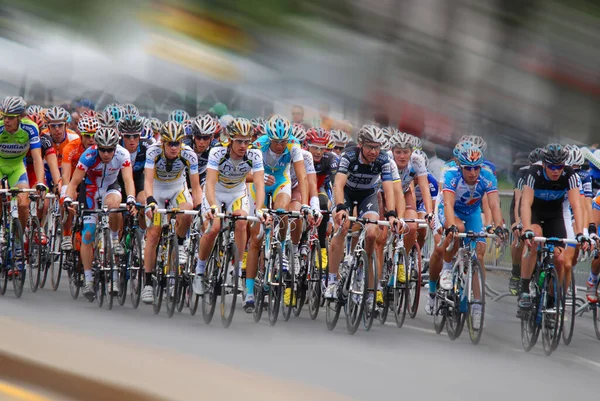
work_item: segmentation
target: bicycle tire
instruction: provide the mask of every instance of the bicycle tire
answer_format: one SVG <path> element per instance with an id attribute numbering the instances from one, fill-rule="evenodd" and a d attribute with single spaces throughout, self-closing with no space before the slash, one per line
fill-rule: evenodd
<path id="1" fill-rule="evenodd" d="M 269 277 L 266 278 L 269 287 L 268 302 L 268 312 L 269 322 L 271 326 L 275 325 L 278 319 L 279 311 L 282 300 L 281 300 L 283 292 L 283 277 L 282 270 L 283 252 L 281 246 L 277 245 L 272 248 L 271 255 L 272 259 L 270 261 L 269 275 L 271 279 L 269 282 Z"/>
<path id="2" fill-rule="evenodd" d="M 27 274 L 25 265 L 26 263 L 25 258 L 24 240 L 22 227 L 20 221 L 17 219 L 13 219 L 12 246 L 11 245 L 12 250 L 11 259 L 12 263 L 13 275 L 12 282 L 16 298 L 21 298 L 23 292 L 25 279 Z"/>
<path id="3" fill-rule="evenodd" d="M 405 276 L 405 283 L 401 284 L 397 278 L 395 286 L 392 291 L 393 293 L 393 310 L 396 324 L 398 328 L 402 327 L 405 320 L 408 308 L 407 297 L 408 297 L 407 293 L 408 275 L 408 269 L 404 268 Z M 403 263 L 406 268 L 408 260 L 405 248 L 401 248 L 399 252 L 398 264 Z M 397 265 L 392 268 L 398 269 Z"/>
<path id="4" fill-rule="evenodd" d="M 440 334 L 444 328 L 446 324 L 446 305 L 443 303 L 440 292 L 436 292 L 434 303 L 433 317 L 434 321 L 434 329 L 436 334 Z"/>
<path id="5" fill-rule="evenodd" d="M 102 307 L 104 303 L 106 292 L 105 294 L 105 290 L 104 272 L 102 271 L 104 259 L 103 253 L 104 251 L 102 243 L 102 234 L 97 232 L 96 233 L 95 247 L 94 254 L 93 277 L 95 297 L 96 302 L 98 307 Z M 61 258 L 63 258 L 63 253 L 61 253 Z M 102 252 L 99 251 L 102 247 Z"/>
<path id="6" fill-rule="evenodd" d="M 205 292 L 202 298 L 202 315 L 205 324 L 210 324 L 214 315 L 217 297 L 220 290 L 218 261 L 219 251 L 221 247 L 221 240 L 219 236 L 210 254 L 207 264 L 204 276 L 205 284 Z"/>
<path id="7" fill-rule="evenodd" d="M 540 290 L 537 285 L 538 275 L 534 273 L 531 280 L 531 284 L 535 289 L 535 294 L 531 297 L 532 309 L 528 311 L 521 311 L 521 333 L 522 345 L 525 351 L 528 352 L 534 347 L 537 342 L 540 330 L 540 326 L 536 322 L 536 318 L 538 311 Z"/>
<path id="8" fill-rule="evenodd" d="M 566 290 L 564 294 L 563 321 L 563 325 L 562 336 L 564 344 L 568 346 L 571 343 L 574 331 L 575 322 L 577 305 L 576 298 L 576 291 L 575 276 L 573 271 L 571 271 L 571 281 L 569 287 L 569 292 L 570 296 L 567 296 Z M 562 287 L 566 289 L 566 284 Z M 567 315 L 569 319 L 564 319 Z"/>
<path id="9" fill-rule="evenodd" d="M 296 297 L 296 302 L 293 308 L 293 313 L 295 317 L 298 317 L 301 313 L 304 306 L 306 302 L 308 286 L 308 266 L 310 262 L 309 258 L 310 254 L 308 255 L 300 255 L 299 260 L 301 265 L 297 266 L 297 270 L 298 268 L 297 280 L 295 280 L 296 290 L 295 289 Z M 300 250 L 305 245 L 299 245 Z"/>
<path id="10" fill-rule="evenodd" d="M 31 218 L 31 227 L 29 228 L 28 239 L 28 243 L 29 247 L 28 252 L 29 279 L 31 291 L 35 293 L 39 287 L 41 273 L 42 257 L 42 246 L 39 242 L 41 239 L 41 229 L 39 219 L 35 216 Z M 36 233 L 38 241 L 35 241 Z"/>
<path id="11" fill-rule="evenodd" d="M 81 286 L 82 266 L 80 270 L 80 262 L 77 252 L 70 251 L 68 254 L 70 267 L 68 271 L 69 288 L 72 299 L 76 300 L 79 294 Z"/>
<path id="12" fill-rule="evenodd" d="M 383 275 L 382 280 L 383 290 L 382 288 L 383 303 L 378 316 L 379 323 L 383 325 L 386 323 L 389 312 L 390 304 L 390 297 L 393 303 L 393 289 L 390 285 L 390 281 L 393 276 L 393 260 L 389 256 L 387 251 L 384 256 L 384 266 L 382 270 Z"/>
<path id="13" fill-rule="evenodd" d="M 367 275 L 367 284 L 372 282 L 372 288 L 367 287 L 367 301 L 365 301 L 365 306 L 363 310 L 363 323 L 365 331 L 369 331 L 372 327 L 375 316 L 376 308 L 377 304 L 376 301 L 376 297 L 378 290 L 377 265 L 377 260 L 374 252 L 371 257 L 371 267 L 367 270 L 370 270 L 373 280 L 369 280 Z M 370 308 L 367 302 L 371 297 L 372 293 L 372 302 Z"/>
<path id="14" fill-rule="evenodd" d="M 112 310 L 114 302 L 114 277 L 116 272 L 115 269 L 115 259 L 112 247 L 112 241 L 110 232 L 106 229 L 103 235 L 104 235 L 104 259 L 103 266 L 105 295 L 106 299 L 105 305 L 108 310 Z"/>
<path id="15" fill-rule="evenodd" d="M 200 296 L 195 294 L 193 291 L 192 283 L 195 275 L 196 262 L 198 258 L 199 234 L 195 234 L 190 236 L 190 252 L 188 260 L 188 279 L 189 281 L 187 287 L 186 294 L 188 297 L 188 306 L 190 314 L 193 316 L 196 314 L 200 300 Z"/>
<path id="16" fill-rule="evenodd" d="M 485 319 L 485 275 L 478 259 L 472 259 L 471 269 L 472 277 L 469 278 L 467 282 L 467 299 L 471 301 L 468 302 L 468 309 L 466 317 L 466 322 L 471 342 L 475 345 L 479 343 L 483 332 Z M 481 317 L 479 323 L 479 327 L 475 327 L 472 316 L 472 313 L 476 305 L 480 305 L 481 311 Z M 475 285 L 475 277 L 478 277 L 479 281 L 479 285 L 480 299 L 476 302 L 474 293 Z"/>
<path id="17" fill-rule="evenodd" d="M 593 321 L 594 328 L 597 339 L 600 340 L 600 315 L 598 312 L 597 302 L 593 304 L 591 304 L 591 306 Z"/>
<path id="18" fill-rule="evenodd" d="M 410 263 L 409 264 L 407 284 L 407 306 L 409 317 L 414 320 L 418 311 L 420 297 L 422 277 L 422 260 L 421 249 L 416 241 L 411 250 L 409 259 Z"/>
<path id="19" fill-rule="evenodd" d="M 141 294 L 143 286 L 144 269 L 142 243 L 143 236 L 140 230 L 136 229 L 131 239 L 131 248 L 129 251 L 127 264 L 130 276 L 129 282 L 130 290 L 130 300 L 134 309 L 138 309 L 141 298 Z"/>
<path id="20" fill-rule="evenodd" d="M 255 300 L 255 307 L 253 313 L 253 320 L 257 323 L 261 320 L 264 307 L 264 299 L 265 295 L 264 286 L 264 270 L 260 266 L 260 255 L 259 258 L 259 265 L 255 280 L 254 294 Z M 263 263 L 264 266 L 264 260 Z"/>
<path id="21" fill-rule="evenodd" d="M 554 314 L 549 313 L 546 311 L 542 315 L 542 340 L 544 353 L 548 356 L 556 349 L 561 338 L 560 328 L 561 324 L 560 319 L 560 311 L 562 303 L 562 290 L 556 270 L 552 268 L 546 275 L 544 282 L 544 287 L 549 289 L 548 295 L 554 294 Z M 550 297 L 546 295 L 546 304 L 543 308 L 549 308 Z M 554 319 L 552 319 L 552 315 L 554 315 Z"/>
<path id="22" fill-rule="evenodd" d="M 310 257 L 308 261 L 307 272 L 308 270 L 307 281 L 307 291 L 309 318 L 314 321 L 318 316 L 321 305 L 322 291 L 322 266 L 321 249 L 318 241 L 315 241 L 310 252 Z"/>
<path id="23" fill-rule="evenodd" d="M 51 282 L 52 290 L 55 291 L 58 289 L 60 282 L 62 271 L 62 263 L 60 258 L 58 263 L 53 263 L 50 265 L 51 275 Z M 57 231 L 57 237 L 55 240 L 54 248 L 56 253 L 61 252 L 61 258 L 62 256 L 61 244 L 62 238 L 62 233 L 59 231 Z"/>
<path id="24" fill-rule="evenodd" d="M 367 272 L 368 266 L 368 260 L 366 252 L 363 250 L 355 264 L 352 268 L 354 273 L 350 276 L 350 282 L 347 302 L 346 305 L 346 324 L 348 333 L 352 335 L 356 332 L 360 323 L 363 318 L 363 314 L 366 302 L 368 287 L 368 276 Z"/>
<path id="25" fill-rule="evenodd" d="M 177 300 L 179 285 L 178 281 L 179 277 L 179 252 L 178 245 L 174 237 L 169 240 L 167 264 L 165 280 L 165 285 L 164 296 L 166 296 L 166 303 L 167 315 L 170 319 L 175 312 Z"/>
<path id="26" fill-rule="evenodd" d="M 156 251 L 156 264 L 153 276 L 153 284 L 152 282 L 154 299 L 153 306 L 153 310 L 154 314 L 158 315 L 162 307 L 164 287 L 165 285 L 164 268 L 165 261 L 168 257 L 168 253 L 166 257 L 163 255 L 168 251 L 167 244 L 164 243 L 168 239 L 162 235 L 165 234 L 161 232 L 161 240 L 159 240 L 159 244 Z"/>
<path id="27" fill-rule="evenodd" d="M 42 268 L 43 270 L 41 277 L 40 288 L 44 288 L 47 281 L 48 272 L 51 270 L 51 265 L 55 263 L 59 256 L 59 255 L 56 251 L 56 244 L 58 244 L 58 237 L 63 235 L 59 232 L 60 230 L 60 217 L 56 217 L 47 219 L 47 226 L 46 233 L 50 233 L 49 242 L 50 240 L 50 246 L 46 249 L 45 256 L 44 264 Z M 57 251 L 60 252 L 60 249 Z"/>
<path id="28" fill-rule="evenodd" d="M 296 268 L 294 260 L 293 247 L 291 241 L 287 241 L 285 244 L 285 250 L 288 262 L 288 272 L 283 272 L 284 277 L 281 301 L 281 309 L 283 320 L 287 321 L 290 319 L 294 305 L 294 300 L 296 297 L 295 289 L 296 273 Z M 290 292 L 289 297 L 289 304 L 285 305 L 285 294 L 289 288 Z"/>
<path id="29" fill-rule="evenodd" d="M 222 279 L 221 298 L 221 320 L 224 328 L 228 328 L 231 324 L 234 315 L 238 292 L 239 274 L 238 268 L 239 264 L 238 252 L 235 243 L 230 243 L 223 255 Z M 232 301 L 228 304 L 228 298 Z"/>
<path id="30" fill-rule="evenodd" d="M 326 317 L 326 325 L 329 331 L 333 331 L 337 324 L 343 303 L 342 303 L 341 299 L 337 298 L 335 299 L 326 299 L 325 305 L 326 311 L 325 309 Z M 345 285 L 345 283 L 341 282 L 339 284 L 340 286 Z"/>

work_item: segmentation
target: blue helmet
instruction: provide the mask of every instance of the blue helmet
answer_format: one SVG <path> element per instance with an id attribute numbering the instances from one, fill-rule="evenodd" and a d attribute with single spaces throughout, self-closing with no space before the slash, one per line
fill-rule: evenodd
<path id="1" fill-rule="evenodd" d="M 278 116 L 273 116 L 265 125 L 265 130 L 270 140 L 285 140 L 289 138 L 292 134 L 292 126 L 290 122 L 286 119 L 282 117 Z"/>
<path id="2" fill-rule="evenodd" d="M 461 166 L 481 166 L 484 162 L 483 153 L 479 147 L 473 145 L 472 142 L 465 142 L 463 146 L 459 150 L 457 156 L 456 156 Z"/>
<path id="3" fill-rule="evenodd" d="M 468 139 L 461 139 L 456 145 L 453 150 L 453 155 L 456 159 L 457 158 L 461 151 L 469 147 L 473 146 L 473 143 Z"/>
<path id="4" fill-rule="evenodd" d="M 169 121 L 174 121 L 183 124 L 184 121 L 190 119 L 190 115 L 185 111 L 180 109 L 177 109 L 172 111 L 169 115 L 167 119 Z"/>
<path id="5" fill-rule="evenodd" d="M 106 113 L 110 114 L 117 124 L 119 123 L 121 119 L 125 116 L 125 112 L 123 108 L 119 105 L 115 104 L 111 104 L 107 106 L 106 106 L 104 110 Z"/>

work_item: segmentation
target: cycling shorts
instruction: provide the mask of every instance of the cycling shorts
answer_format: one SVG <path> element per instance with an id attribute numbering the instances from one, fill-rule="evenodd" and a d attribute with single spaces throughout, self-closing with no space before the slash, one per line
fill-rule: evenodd
<path id="1" fill-rule="evenodd" d="M 265 186 L 265 195 L 266 199 L 269 195 L 273 203 L 280 192 L 291 197 L 292 190 L 291 185 L 291 181 L 289 177 L 283 176 L 274 176 L 275 180 L 274 184 L 269 186 Z M 251 195 L 254 200 L 256 199 L 255 187 L 253 183 L 250 187 L 251 189 Z"/>
<path id="2" fill-rule="evenodd" d="M 467 215 L 459 213 L 455 209 L 455 216 L 464 222 L 465 232 L 472 231 L 475 233 L 479 233 L 484 231 L 481 209 L 479 208 L 472 213 Z M 439 227 L 445 227 L 445 222 L 444 205 L 439 205 L 438 212 L 436 218 L 436 229 Z M 486 243 L 486 238 L 478 238 L 477 241 L 478 242 Z M 465 243 L 468 244 L 470 241 L 470 239 L 465 239 Z"/>
<path id="3" fill-rule="evenodd" d="M 416 209 L 418 213 L 426 213 L 426 210 L 423 199 L 416 202 Z"/>
<path id="4" fill-rule="evenodd" d="M 133 178 L 135 190 L 135 196 L 137 197 L 144 189 L 144 171 L 138 171 L 133 173 Z M 125 203 L 127 196 L 124 183 L 122 179 L 122 175 L 119 173 L 118 180 L 123 192 L 122 197 L 122 202 Z"/>
<path id="5" fill-rule="evenodd" d="M 221 212 L 221 205 L 225 203 L 225 213 L 231 213 L 237 210 L 242 210 L 249 214 L 249 200 L 245 188 L 243 191 L 227 192 L 216 192 L 217 207 L 219 212 Z M 203 196 L 202 205 L 202 213 L 204 214 L 209 211 L 211 206 L 205 196 Z"/>
<path id="6" fill-rule="evenodd" d="M 88 210 L 93 209 L 97 209 L 101 206 L 98 203 L 98 199 L 101 199 L 101 202 L 104 203 L 107 196 L 111 194 L 117 194 L 120 198 L 121 193 L 119 184 L 116 182 L 108 186 L 100 188 L 93 184 L 87 184 L 85 187 L 85 201 L 84 208 Z M 89 215 L 85 215 L 83 219 L 84 223 L 95 225 L 97 221 L 97 214 L 91 214 Z"/>
<path id="7" fill-rule="evenodd" d="M 378 191 L 372 189 L 360 191 L 355 191 L 344 188 L 344 202 L 350 215 L 352 215 L 355 201 L 357 206 L 357 215 L 360 219 L 366 214 L 375 214 L 374 218 L 379 218 L 379 202 Z"/>
<path id="8" fill-rule="evenodd" d="M 189 191 L 185 185 L 185 181 L 181 181 L 174 184 L 172 183 L 163 183 L 155 180 L 154 183 L 154 197 L 157 202 L 158 208 L 165 208 L 166 202 L 168 199 L 170 208 L 178 208 L 181 204 L 186 203 L 192 204 L 192 198 Z M 149 226 L 153 225 L 157 226 L 161 226 L 161 215 L 156 212 L 151 225 L 147 218 L 147 225 Z"/>
<path id="9" fill-rule="evenodd" d="M 542 235 L 546 237 L 567 238 L 567 231 L 564 213 L 561 211 L 550 213 L 542 213 L 532 207 L 531 214 L 531 223 L 542 226 Z M 556 246 L 565 247 L 562 245 L 558 245 Z M 570 220 L 568 225 L 571 225 Z"/>
<path id="10" fill-rule="evenodd" d="M 0 177 L 8 177 L 8 184 L 10 188 L 23 184 L 29 186 L 27 171 L 23 160 L 7 159 L 0 159 Z"/>

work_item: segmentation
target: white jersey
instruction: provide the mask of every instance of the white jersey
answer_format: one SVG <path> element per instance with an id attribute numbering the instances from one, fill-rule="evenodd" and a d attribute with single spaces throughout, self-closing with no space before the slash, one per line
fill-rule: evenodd
<path id="1" fill-rule="evenodd" d="M 305 170 L 307 175 L 312 174 L 316 175 L 316 171 L 314 167 L 314 163 L 312 155 L 308 150 L 303 149 L 301 150 L 304 161 Z M 294 167 L 292 164 L 290 175 L 291 176 L 292 188 L 294 188 L 297 186 L 298 182 L 295 171 Z"/>
<path id="2" fill-rule="evenodd" d="M 83 152 L 76 167 L 78 169 L 86 172 L 86 185 L 93 185 L 100 189 L 105 189 L 117 181 L 117 177 L 121 169 L 131 166 L 130 156 L 128 151 L 118 144 L 113 157 L 107 164 L 102 162 L 98 153 L 97 146 L 91 146 Z"/>
<path id="3" fill-rule="evenodd" d="M 248 149 L 244 157 L 239 160 L 235 160 L 230 157 L 229 148 L 225 147 L 215 147 L 210 150 L 206 169 L 218 171 L 218 180 L 216 186 L 216 192 L 245 192 L 245 183 L 247 174 L 262 171 L 264 170 L 262 155 L 261 151 L 254 149 Z"/>
<path id="4" fill-rule="evenodd" d="M 153 168 L 155 171 L 154 177 L 155 181 L 172 184 L 182 185 L 185 181 L 185 169 L 189 170 L 190 175 L 198 175 L 198 162 L 196 154 L 190 147 L 182 144 L 179 155 L 175 159 L 169 160 L 165 157 L 162 145 L 159 143 L 149 147 L 146 153 L 146 159 L 144 168 Z"/>
<path id="5" fill-rule="evenodd" d="M 415 177 L 427 176 L 428 172 L 426 168 L 425 160 L 422 155 L 413 152 L 407 166 L 399 171 L 400 176 L 402 183 L 403 191 L 406 192 L 409 190 L 411 182 L 413 181 Z"/>

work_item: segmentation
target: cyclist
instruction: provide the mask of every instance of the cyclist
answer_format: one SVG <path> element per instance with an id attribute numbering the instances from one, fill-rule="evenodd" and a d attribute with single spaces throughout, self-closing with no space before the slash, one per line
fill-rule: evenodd
<path id="1" fill-rule="evenodd" d="M 265 129 L 265 120 L 259 117 L 252 119 L 251 121 L 253 128 L 253 134 L 252 138 L 253 142 L 257 140 L 259 136 L 266 134 Z"/>
<path id="2" fill-rule="evenodd" d="M 299 184 L 301 197 L 301 211 L 310 210 L 308 204 L 308 186 L 304 164 L 304 160 L 299 143 L 292 135 L 292 127 L 289 121 L 275 114 L 266 124 L 265 128 L 267 134 L 260 137 L 253 143 L 253 147 L 261 151 L 263 159 L 263 164 L 265 171 L 265 195 L 271 198 L 272 208 L 289 210 L 291 199 L 291 188 L 290 169 L 293 164 Z M 260 229 L 259 225 L 253 225 L 250 230 L 250 248 L 247 256 L 246 281 L 247 295 L 244 307 L 247 313 L 253 312 L 254 308 L 253 288 L 257 270 L 259 250 L 262 245 L 262 238 L 258 238 Z M 256 183 L 252 183 L 250 190 L 254 201 L 250 206 L 251 211 L 265 207 L 259 202 Z M 285 220 L 281 228 L 281 233 L 277 233 L 282 240 L 287 228 Z M 286 271 L 288 262 L 284 253 L 282 270 Z"/>
<path id="3" fill-rule="evenodd" d="M 94 118 L 86 117 L 82 117 L 78 123 L 78 127 L 81 137 L 70 142 L 63 149 L 62 181 L 61 196 L 64 202 L 68 185 L 70 182 L 77 165 L 83 152 L 95 144 L 94 136 L 99 127 L 98 121 Z M 67 250 L 72 250 L 72 236 L 71 227 L 73 214 L 69 212 L 69 217 L 64 221 L 63 228 L 63 238 L 61 244 L 62 249 Z"/>
<path id="4" fill-rule="evenodd" d="M 196 268 L 196 275 L 193 282 L 193 290 L 198 295 L 204 295 L 204 282 L 203 277 L 207 261 L 221 226 L 220 220 L 213 215 L 220 209 L 221 204 L 225 204 L 226 212 L 236 215 L 246 216 L 249 212 L 249 201 L 245 182 L 247 174 L 251 174 L 257 189 L 257 204 L 264 204 L 264 175 L 262 153 L 256 149 L 249 149 L 253 129 L 250 121 L 243 118 L 236 118 L 227 126 L 227 131 L 231 139 L 226 147 L 215 147 L 210 150 L 206 172 L 206 183 L 202 206 L 202 212 L 205 217 L 205 232 L 200 241 L 199 248 L 199 256 Z M 238 252 L 239 268 L 241 269 L 242 255 L 246 247 L 247 233 L 247 220 L 237 220 L 235 227 L 235 241 Z M 264 220 L 262 209 L 256 209 L 256 216 Z M 253 297 L 253 292 L 249 291 L 246 300 Z M 209 221 L 213 222 L 212 228 L 207 231 Z M 215 119 L 206 115 L 213 124 Z M 201 131 L 207 134 L 211 129 Z M 210 128 L 207 123 L 203 128 Z"/>
<path id="5" fill-rule="evenodd" d="M 438 194 L 438 181 L 429 170 L 429 158 L 422 150 L 416 149 L 412 152 L 422 156 L 425 162 L 425 166 L 428 172 L 427 179 L 432 200 L 432 209 L 435 210 L 435 204 Z M 415 194 L 416 208 L 419 219 L 424 219 L 427 213 L 421 191 L 421 187 L 417 185 L 414 192 Z M 419 229 L 417 240 L 421 249 L 423 249 L 424 244 L 427 233 L 425 229 Z"/>
<path id="6" fill-rule="evenodd" d="M 157 143 L 160 139 L 160 133 L 162 125 L 162 123 L 160 119 L 153 117 L 154 118 L 150 118 L 150 121 L 153 134 L 152 135 L 153 138 Z"/>
<path id="7" fill-rule="evenodd" d="M 334 197 L 337 203 L 334 221 L 336 230 L 342 226 L 341 234 L 332 238 L 329 251 L 329 262 L 330 274 L 329 285 L 326 290 L 325 298 L 334 298 L 336 294 L 339 265 L 344 255 L 344 245 L 345 237 L 349 228 L 349 221 L 346 220 L 356 201 L 358 205 L 357 214 L 359 218 L 368 218 L 375 220 L 379 218 L 379 202 L 378 198 L 379 188 L 382 187 L 387 211 L 385 215 L 395 229 L 397 222 L 397 214 L 392 181 L 391 164 L 388 153 L 381 151 L 381 147 L 384 143 L 385 137 L 381 129 L 373 125 L 365 125 L 359 130 L 357 146 L 345 151 L 341 157 L 334 185 Z M 367 225 L 366 229 L 365 249 L 369 258 L 369 266 L 371 256 L 374 251 L 375 241 L 380 232 L 377 225 Z"/>
<path id="8" fill-rule="evenodd" d="M 212 117 L 208 115 L 204 115 L 195 119 L 192 126 L 193 142 L 193 147 L 198 159 L 198 168 L 200 183 L 204 190 L 204 188 L 206 177 L 206 171 L 213 138 L 216 134 L 220 134 L 221 128 L 220 124 Z"/>
<path id="9" fill-rule="evenodd" d="M 109 126 L 110 118 L 111 116 L 114 121 L 115 127 L 125 115 L 125 111 L 123 107 L 117 104 L 109 104 L 104 109 L 104 115 L 105 121 Z M 101 125 L 103 122 L 101 120 Z"/>
<path id="10" fill-rule="evenodd" d="M 180 109 L 176 109 L 171 112 L 168 116 L 167 121 L 174 121 L 178 123 L 183 124 L 185 120 L 190 120 L 190 115 L 185 111 Z"/>
<path id="11" fill-rule="evenodd" d="M 0 177 L 7 177 L 9 188 L 29 189 L 29 184 L 24 159 L 29 149 L 30 150 L 36 177 L 44 177 L 44 170 L 39 133 L 37 125 L 25 116 L 27 106 L 22 97 L 14 96 L 9 96 L 4 99 L 1 108 L 3 118 L 0 122 Z M 29 213 L 29 199 L 26 193 L 20 193 L 18 197 L 18 212 L 21 225 L 25 228 Z M 34 185 L 41 195 L 45 194 L 48 188 L 44 183 L 43 179 L 39 179 Z"/>
<path id="12" fill-rule="evenodd" d="M 146 198 L 144 190 L 144 172 L 146 160 L 146 154 L 148 149 L 151 145 L 149 141 L 145 139 L 141 139 L 141 135 L 143 128 L 143 122 L 141 118 L 133 114 L 126 114 L 118 124 L 118 130 L 121 137 L 121 144 L 129 153 L 132 166 L 136 198 L 137 202 L 143 204 Z M 141 229 L 145 229 L 145 221 L 141 218 L 140 225 Z M 119 178 L 119 183 L 122 187 L 123 184 L 121 175 Z"/>
<path id="13" fill-rule="evenodd" d="M 64 149 L 68 143 L 74 140 L 79 139 L 79 135 L 70 129 L 67 128 L 67 122 L 70 117 L 69 113 L 62 107 L 56 106 L 48 109 L 45 114 L 45 118 L 48 126 L 48 132 L 44 131 L 43 134 L 49 133 L 54 148 L 57 154 L 57 161 L 59 170 L 62 171 L 62 160 Z M 46 178 L 47 182 L 51 182 L 51 173 L 46 165 Z"/>
<path id="14" fill-rule="evenodd" d="M 58 168 L 58 164 L 56 151 L 53 146 L 51 138 L 48 134 L 42 134 L 41 130 L 39 135 L 41 147 L 42 157 L 45 162 L 47 167 L 50 171 L 51 181 L 55 188 L 60 188 L 60 172 Z M 30 183 L 37 182 L 33 160 L 30 149 L 27 153 L 25 160 L 27 171 L 28 180 Z M 45 122 L 43 118 L 40 114 L 35 114 L 26 116 L 37 125 L 40 130 L 45 127 Z M 43 210 L 41 216 L 45 215 Z"/>
<path id="15" fill-rule="evenodd" d="M 167 200 L 171 208 L 178 208 L 182 210 L 189 210 L 200 207 L 202 196 L 202 190 L 199 183 L 197 157 L 193 150 L 182 143 L 185 134 L 183 125 L 174 121 L 167 121 L 163 126 L 161 132 L 161 142 L 149 147 L 146 156 L 144 189 L 146 193 L 146 214 L 147 218 L 146 245 L 144 253 L 145 279 L 145 286 L 142 293 L 142 302 L 149 304 L 153 303 L 152 274 L 156 264 L 156 250 L 160 236 L 161 224 L 160 214 L 154 214 L 154 209 L 165 206 Z M 187 250 L 183 245 L 192 220 L 190 215 L 177 215 L 177 221 L 176 232 L 178 240 L 180 265 L 187 263 Z M 191 197 L 185 182 L 185 173 L 190 175 L 192 190 Z"/>
<path id="16" fill-rule="evenodd" d="M 76 196 L 79 185 L 83 180 L 85 187 L 78 193 L 84 208 L 89 209 L 96 209 L 100 206 L 98 200 L 110 209 L 118 208 L 121 201 L 120 187 L 117 181 L 117 177 L 120 171 L 124 180 L 128 206 L 132 207 L 135 203 L 135 190 L 129 152 L 118 144 L 119 138 L 118 134 L 114 128 L 99 127 L 94 136 L 96 145 L 88 148 L 82 154 L 67 188 L 63 204 L 67 209 Z M 97 216 L 94 213 L 83 217 L 82 243 L 80 252 L 82 263 L 84 268 L 85 284 L 83 295 L 91 301 L 93 300 L 94 292 L 92 267 Z M 118 229 L 121 224 L 122 215 L 117 213 L 111 213 L 109 217 L 109 223 L 112 244 L 114 248 L 119 244 Z M 116 291 L 112 288 L 107 291 Z"/>
<path id="17" fill-rule="evenodd" d="M 521 292 L 518 302 L 519 311 L 531 309 L 532 305 L 529 290 L 529 285 L 537 256 L 537 251 L 532 241 L 534 236 L 566 238 L 567 233 L 563 211 L 563 201 L 566 196 L 572 209 L 575 221 L 574 226 L 577 233 L 575 237 L 585 252 L 589 245 L 589 238 L 583 234 L 582 222 L 583 218 L 580 199 L 580 192 L 576 175 L 572 168 L 565 165 L 569 154 L 561 144 L 550 144 L 545 149 L 542 156 L 542 165 L 535 164 L 531 166 L 525 178 L 521 199 L 521 219 L 524 229 L 524 233 L 522 237 L 530 251 L 527 256 L 523 255 L 521 266 Z M 556 246 L 554 262 L 560 279 L 563 277 L 564 251 L 562 247 Z"/>
<path id="18" fill-rule="evenodd" d="M 586 282 L 586 297 L 589 303 L 598 303 L 598 298 L 597 289 L 599 280 L 598 279 L 600 272 L 600 258 L 594 258 L 591 264 L 591 268 L 589 276 Z M 598 191 L 593 200 L 592 207 L 593 207 L 591 221 L 588 227 L 588 231 L 591 238 L 595 240 L 597 247 L 600 240 L 597 234 L 597 228 L 600 223 L 600 191 Z"/>
<path id="19" fill-rule="evenodd" d="M 130 103 L 126 103 L 128 104 L 123 104 L 122 107 L 124 111 L 124 116 L 131 115 L 138 117 L 140 117 L 140 114 L 138 108 L 134 105 Z"/>
<path id="20" fill-rule="evenodd" d="M 340 156 L 342 152 L 345 148 L 349 141 L 349 137 L 344 131 L 332 129 L 330 132 L 331 140 L 333 144 L 332 152 L 339 156 Z"/>
<path id="21" fill-rule="evenodd" d="M 440 224 L 445 230 L 446 237 L 437 250 L 443 257 L 443 264 L 441 273 L 439 277 L 439 284 L 445 290 L 450 290 L 453 284 L 452 271 L 452 259 L 458 249 L 458 240 L 450 251 L 447 250 L 456 233 L 471 231 L 478 233 L 482 231 L 484 226 L 482 221 L 481 206 L 484 195 L 488 196 L 495 222 L 502 222 L 502 217 L 496 179 L 491 172 L 483 168 L 483 152 L 470 142 L 466 142 L 457 153 L 458 166 L 448 169 L 445 173 L 443 179 L 443 192 L 438 211 L 437 218 Z M 476 252 L 482 269 L 482 274 L 486 274 L 483 259 L 486 247 L 484 238 L 477 240 Z M 481 307 L 474 307 L 473 316 L 474 326 L 478 326 L 481 318 Z M 430 288 L 430 295 L 427 299 L 428 304 L 426 311 L 433 313 L 433 304 L 435 291 Z M 500 238 L 504 238 L 505 232 L 501 225 L 497 225 L 495 232 Z M 432 274 L 437 277 L 438 267 L 431 265 L 431 270 L 435 270 Z M 480 296 L 475 289 L 475 297 Z"/>

